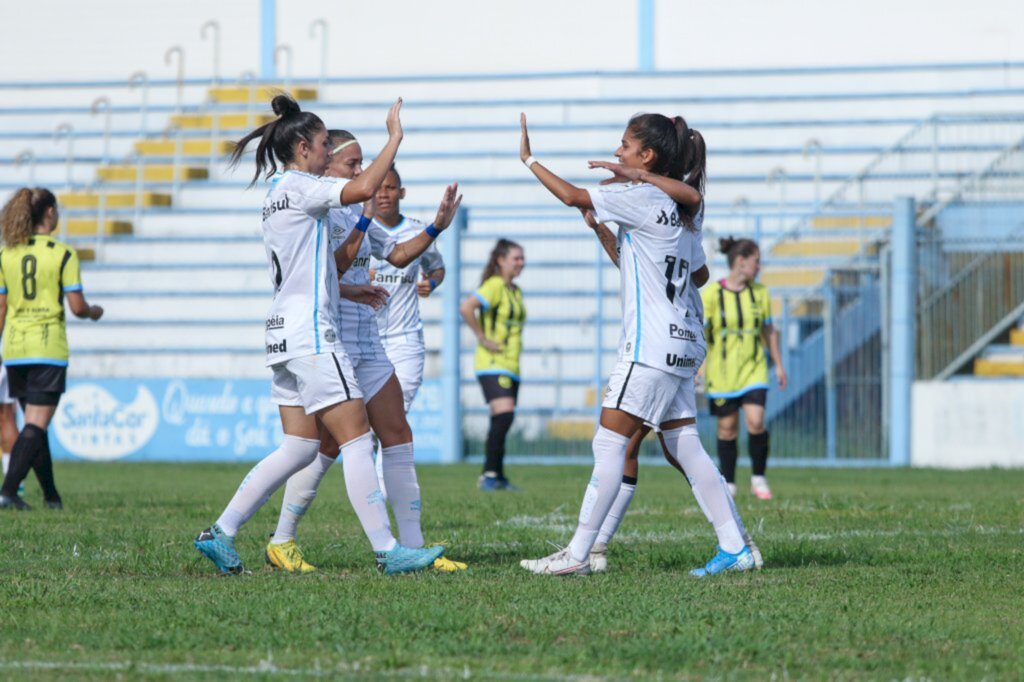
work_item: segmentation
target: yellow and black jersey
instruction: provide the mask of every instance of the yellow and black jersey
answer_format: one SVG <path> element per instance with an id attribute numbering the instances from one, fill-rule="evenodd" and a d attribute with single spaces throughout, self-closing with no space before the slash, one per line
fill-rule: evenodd
<path id="1" fill-rule="evenodd" d="M 503 344 L 502 350 L 494 354 L 478 343 L 476 350 L 474 367 L 476 375 L 507 375 L 518 381 L 523 327 L 526 317 L 526 313 L 521 289 L 514 285 L 507 285 L 500 276 L 496 275 L 484 281 L 474 294 L 481 304 L 480 323 L 486 338 Z"/>
<path id="2" fill-rule="evenodd" d="M 0 293 L 7 296 L 7 310 L 3 335 L 3 362 L 8 365 L 41 364 L 64 366 L 68 365 L 68 348 L 65 323 L 64 296 L 66 292 L 82 290 L 79 259 L 76 250 L 46 235 L 35 235 L 22 244 L 6 247 L 0 250 Z"/>
<path id="3" fill-rule="evenodd" d="M 710 399 L 732 398 L 742 395 L 750 390 L 768 388 L 768 363 L 762 337 L 763 328 L 772 326 L 770 296 L 767 287 L 753 282 L 740 291 L 733 291 L 725 287 L 722 279 L 704 288 L 701 292 L 704 307 L 707 343 L 706 378 L 707 394 Z"/>

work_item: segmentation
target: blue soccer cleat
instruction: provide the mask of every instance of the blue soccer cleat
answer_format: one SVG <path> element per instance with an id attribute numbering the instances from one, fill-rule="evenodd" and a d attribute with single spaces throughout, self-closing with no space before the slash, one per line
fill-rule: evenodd
<path id="1" fill-rule="evenodd" d="M 376 559 L 379 570 L 388 575 L 419 571 L 434 565 L 435 560 L 441 557 L 446 547 L 440 545 L 418 548 L 411 548 L 405 547 L 397 543 L 391 551 L 377 552 Z"/>
<path id="2" fill-rule="evenodd" d="M 753 570 L 757 567 L 755 559 L 749 548 L 745 547 L 739 552 L 734 554 L 727 552 L 718 546 L 718 552 L 704 567 L 691 570 L 690 574 L 696 577 L 704 577 L 710 575 L 715 575 L 727 571 L 740 571 Z"/>
<path id="3" fill-rule="evenodd" d="M 200 533 L 194 541 L 194 545 L 200 553 L 214 563 L 222 574 L 241 574 L 246 572 L 241 560 L 234 547 L 234 538 L 224 533 L 218 525 L 214 524 Z"/>

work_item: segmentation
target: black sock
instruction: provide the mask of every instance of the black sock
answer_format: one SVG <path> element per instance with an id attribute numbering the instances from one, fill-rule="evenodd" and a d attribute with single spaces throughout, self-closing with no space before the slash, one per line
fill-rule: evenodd
<path id="1" fill-rule="evenodd" d="M 42 435 L 43 446 L 38 453 L 35 461 L 33 467 L 46 501 L 60 501 L 60 496 L 55 485 L 52 460 L 51 454 L 48 441 L 48 434 L 44 431 Z"/>
<path id="2" fill-rule="evenodd" d="M 507 434 L 514 420 L 514 412 L 507 412 L 491 416 L 489 429 L 486 442 L 486 455 L 484 467 L 484 473 L 493 472 L 500 478 L 504 478 L 503 465 L 503 460 L 505 452 L 505 442 Z"/>
<path id="3" fill-rule="evenodd" d="M 12 448 L 9 469 L 0 492 L 9 497 L 15 496 L 19 486 L 24 480 L 32 468 L 41 450 L 44 446 L 45 431 L 32 424 L 26 424 L 19 435 Z"/>
<path id="4" fill-rule="evenodd" d="M 769 453 L 769 433 L 765 431 L 759 434 L 750 434 L 748 443 L 752 464 L 752 473 L 756 476 L 763 476 L 765 475 Z"/>
<path id="5" fill-rule="evenodd" d="M 720 464 L 720 471 L 722 475 L 728 483 L 735 483 L 735 474 L 738 455 L 738 441 L 735 439 L 727 440 L 719 438 L 717 442 L 717 447 Z"/>

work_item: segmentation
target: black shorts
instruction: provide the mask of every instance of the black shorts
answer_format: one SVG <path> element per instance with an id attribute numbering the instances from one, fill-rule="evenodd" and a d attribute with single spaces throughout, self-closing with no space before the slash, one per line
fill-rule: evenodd
<path id="1" fill-rule="evenodd" d="M 767 389 L 761 388 L 751 390 L 746 392 L 741 395 L 729 398 L 725 398 L 709 399 L 709 410 L 711 415 L 717 417 L 728 416 L 737 412 L 742 406 L 749 405 L 757 405 L 764 407 L 766 403 Z"/>
<path id="2" fill-rule="evenodd" d="M 498 398 L 511 397 L 514 401 L 517 400 L 520 382 L 517 380 L 507 375 L 478 375 L 478 380 L 481 386 L 486 403 Z"/>
<path id="3" fill-rule="evenodd" d="M 24 365 L 7 365 L 9 391 L 11 398 L 18 400 L 22 406 L 28 404 L 48 406 L 56 406 L 59 402 L 61 394 L 65 392 L 67 367 L 42 364 L 26 364 Z"/>

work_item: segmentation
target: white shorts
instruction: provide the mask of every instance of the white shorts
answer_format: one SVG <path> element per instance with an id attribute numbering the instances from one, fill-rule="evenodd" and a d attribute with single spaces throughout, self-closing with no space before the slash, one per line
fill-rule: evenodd
<path id="1" fill-rule="evenodd" d="M 282 406 L 300 406 L 309 415 L 329 406 L 350 400 L 363 399 L 363 394 L 347 354 L 332 352 L 293 358 L 272 366 L 273 374 L 271 393 L 273 403 Z"/>
<path id="2" fill-rule="evenodd" d="M 685 378 L 637 363 L 620 361 L 611 374 L 602 407 L 621 410 L 655 426 L 667 421 L 696 417 L 695 392 L 692 378 Z"/>
<path id="3" fill-rule="evenodd" d="M 363 393 L 365 402 L 369 402 L 383 387 L 395 372 L 395 368 L 385 355 L 382 353 L 372 358 L 361 358 L 357 357 L 352 359 L 353 367 L 357 381 Z"/>
<path id="4" fill-rule="evenodd" d="M 17 401 L 10 397 L 7 369 L 6 365 L 0 365 L 0 403 L 5 404 L 13 404 Z"/>
<path id="5" fill-rule="evenodd" d="M 423 380 L 425 360 L 425 348 L 422 331 L 415 334 L 410 333 L 404 338 L 400 336 L 397 342 L 390 338 L 385 341 L 385 348 L 389 358 L 392 363 L 403 392 L 404 403 L 406 413 L 411 408 Z"/>

